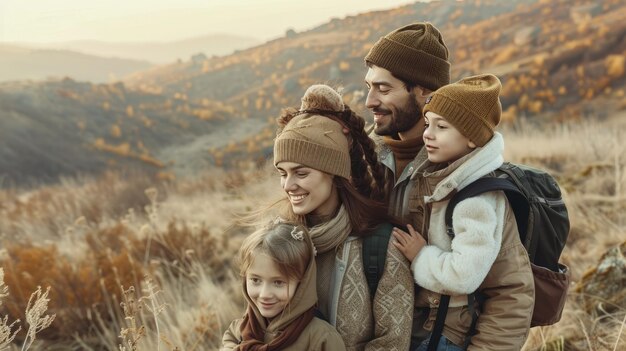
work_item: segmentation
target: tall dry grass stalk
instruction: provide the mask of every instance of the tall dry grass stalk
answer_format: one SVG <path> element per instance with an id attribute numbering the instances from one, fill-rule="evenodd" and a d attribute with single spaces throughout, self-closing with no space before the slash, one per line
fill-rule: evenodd
<path id="1" fill-rule="evenodd" d="M 23 319 L 31 291 L 42 285 L 52 286 L 44 294 L 56 316 L 54 322 L 37 339 L 40 344 L 65 349 L 96 350 L 211 350 L 219 347 L 222 334 L 232 320 L 241 316 L 245 306 L 239 278 L 232 259 L 247 232 L 233 225 L 236 215 L 257 209 L 282 196 L 278 178 L 270 165 L 259 170 L 233 172 L 211 171 L 191 179 L 160 183 L 144 178 L 131 178 L 109 173 L 100 178 L 68 179 L 57 185 L 28 190 L 0 190 L 0 265 L 8 286 L 0 285 L 0 296 L 6 303 L 0 306 L 7 316 L 0 320 L 0 348 L 20 349 L 15 345 L 26 337 L 15 330 L 19 324 L 8 320 Z M 626 231 L 624 225 L 626 174 L 625 129 L 616 127 L 618 120 L 610 122 L 593 121 L 544 127 L 522 124 L 504 128 L 506 159 L 547 169 L 556 176 L 562 186 L 571 221 L 571 233 L 561 260 L 571 267 L 573 281 L 578 282 L 588 269 L 595 266 L 603 253 L 624 241 Z M 574 293 L 572 289 L 561 321 L 553 326 L 532 329 L 524 350 L 626 350 L 625 324 L 626 306 L 608 306 L 596 297 L 592 298 L 593 309 L 586 308 L 591 298 Z"/>
<path id="2" fill-rule="evenodd" d="M 54 320 L 56 316 L 55 314 L 49 315 L 45 315 L 48 308 L 48 303 L 50 300 L 48 297 L 50 290 L 50 286 L 43 292 L 39 286 L 36 291 L 30 296 L 26 310 L 26 322 L 29 326 L 24 343 L 21 349 L 23 351 L 28 350 L 35 340 L 37 333 L 50 326 Z"/>
<path id="3" fill-rule="evenodd" d="M 39 332 L 49 327 L 55 319 L 56 315 L 45 315 L 48 309 L 49 296 L 50 287 L 48 287 L 44 293 L 39 286 L 36 291 L 31 294 L 26 309 L 25 316 L 25 320 L 28 325 L 25 338 L 20 349 L 22 351 L 28 350 L 34 343 Z M 8 325 L 8 316 L 0 317 L 0 350 L 5 350 L 14 348 L 16 347 L 12 344 L 21 329 L 19 325 L 13 330 L 14 325 L 21 321 L 17 320 Z M 0 305 L 2 304 L 2 300 L 8 296 L 8 288 L 4 283 L 4 270 L 0 267 Z"/>
<path id="4" fill-rule="evenodd" d="M 14 321 L 9 324 L 8 321 L 8 316 L 5 316 L 0 319 L 0 350 L 7 350 L 15 338 L 17 334 L 21 329 L 21 326 L 18 326 L 16 330 L 13 330 L 14 326 L 20 321 L 18 320 Z M 0 305 L 2 305 L 2 300 L 9 295 L 8 292 L 8 287 L 4 283 L 4 270 L 0 267 Z"/>
<path id="5" fill-rule="evenodd" d="M 134 287 L 131 287 L 125 290 L 122 286 L 124 301 L 121 305 L 123 309 L 126 322 L 126 327 L 122 327 L 120 331 L 120 337 L 123 342 L 119 346 L 119 351 L 153 350 L 160 351 L 163 344 L 168 350 L 177 351 L 182 350 L 173 344 L 165 334 L 159 325 L 159 319 L 168 306 L 160 297 L 161 292 L 150 278 L 146 278 L 144 282 L 143 295 L 137 298 Z M 142 312 L 144 309 L 148 311 L 153 323 L 153 328 L 147 326 L 145 316 Z M 150 335 L 152 330 L 154 330 L 154 335 Z"/>

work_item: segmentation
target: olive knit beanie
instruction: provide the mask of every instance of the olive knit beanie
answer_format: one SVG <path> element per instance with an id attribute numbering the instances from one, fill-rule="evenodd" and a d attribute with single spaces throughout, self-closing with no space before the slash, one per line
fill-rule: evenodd
<path id="1" fill-rule="evenodd" d="M 378 40 L 370 50 L 365 59 L 366 63 L 375 65 L 391 72 L 395 77 L 412 84 L 416 84 L 434 91 L 450 82 L 450 64 L 448 60 L 448 49 L 439 30 L 429 22 L 418 22 L 396 29 Z"/>
<path id="2" fill-rule="evenodd" d="M 494 134 L 495 127 L 499 124 L 502 111 L 499 95 L 501 88 L 501 83 L 496 76 L 488 74 L 464 78 L 456 82 L 443 87 L 439 89 L 426 99 L 423 111 L 424 116 L 429 110 L 443 117 L 465 136 L 478 146 L 484 146 Z"/>
<path id="3" fill-rule="evenodd" d="M 307 89 L 302 99 L 301 113 L 292 118 L 277 136 L 274 143 L 274 166 L 283 161 L 294 162 L 320 171 L 350 179 L 351 173 L 351 162 L 349 152 L 349 142 L 343 131 L 343 126 L 338 122 L 330 117 L 314 112 L 318 111 L 329 111 L 340 114 L 344 109 L 342 97 L 331 87 L 324 85 L 313 85 Z"/>

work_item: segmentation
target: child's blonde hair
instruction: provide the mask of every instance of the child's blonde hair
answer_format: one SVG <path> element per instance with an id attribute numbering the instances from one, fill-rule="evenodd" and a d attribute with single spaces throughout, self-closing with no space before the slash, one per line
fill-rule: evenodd
<path id="1" fill-rule="evenodd" d="M 313 246 L 307 230 L 301 225 L 282 222 L 276 222 L 256 231 L 248 236 L 244 241 L 239 251 L 240 275 L 244 277 L 251 264 L 254 259 L 255 255 L 263 253 L 272 258 L 278 266 L 279 271 L 289 279 L 293 279 L 301 281 L 312 257 L 313 253 Z"/>

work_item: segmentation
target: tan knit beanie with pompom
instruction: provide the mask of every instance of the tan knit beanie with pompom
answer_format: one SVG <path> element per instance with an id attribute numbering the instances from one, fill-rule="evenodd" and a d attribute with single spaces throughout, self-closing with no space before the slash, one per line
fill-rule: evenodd
<path id="1" fill-rule="evenodd" d="M 339 114 L 345 109 L 341 95 L 332 88 L 326 85 L 312 85 L 307 90 L 302 98 L 300 111 L 304 112 L 292 118 L 277 136 L 274 143 L 274 165 L 284 161 L 297 163 L 327 173 L 350 179 L 351 173 L 351 164 L 349 152 L 349 143 L 347 138 L 343 133 L 343 125 L 329 117 L 320 114 L 315 111 L 331 111 Z"/>

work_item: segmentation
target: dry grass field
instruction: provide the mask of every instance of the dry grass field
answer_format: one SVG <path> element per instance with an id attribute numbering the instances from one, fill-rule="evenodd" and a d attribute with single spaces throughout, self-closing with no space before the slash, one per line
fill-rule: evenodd
<path id="1" fill-rule="evenodd" d="M 0 189 L 0 260 L 6 292 L 0 284 L 0 350 L 26 350 L 35 336 L 32 350 L 213 350 L 218 348 L 222 333 L 230 321 L 243 313 L 244 304 L 232 259 L 246 232 L 234 225 L 235 215 L 258 208 L 281 196 L 276 175 L 268 168 L 230 173 L 208 171 L 193 178 L 157 182 L 137 174 L 108 173 L 96 178 L 65 179 L 60 184 L 30 189 Z M 571 234 L 561 260 L 571 268 L 573 282 L 562 320 L 554 326 L 533 329 L 524 350 L 626 350 L 624 285 L 620 297 L 586 294 L 577 284 L 592 271 L 606 251 L 619 246 L 626 238 L 626 118 L 619 116 L 609 120 L 534 127 L 528 124 L 505 128 L 506 159 L 547 169 L 559 179 L 571 217 Z M 35 316 L 25 315 L 30 295 L 39 288 L 49 292 Z M 47 328 L 35 328 L 46 316 L 55 318 Z M 35 323 L 34 333 L 28 332 L 30 324 Z"/>

